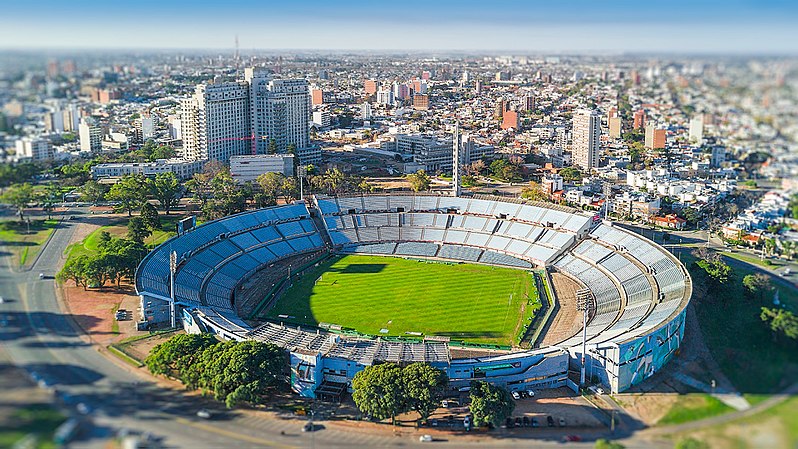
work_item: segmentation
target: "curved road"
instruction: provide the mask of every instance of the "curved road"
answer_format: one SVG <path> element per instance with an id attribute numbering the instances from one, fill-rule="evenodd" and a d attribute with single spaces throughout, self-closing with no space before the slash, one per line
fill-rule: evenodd
<path id="1" fill-rule="evenodd" d="M 85 403 L 92 409 L 89 422 L 79 439 L 69 446 L 77 448 L 103 448 L 120 429 L 151 433 L 163 447 L 189 448 L 258 447 L 402 447 L 428 447 L 418 442 L 416 433 L 408 432 L 399 436 L 354 432 L 336 424 L 321 422 L 322 430 L 309 433 L 301 433 L 303 421 L 270 417 L 263 413 L 241 412 L 226 412 L 216 403 L 203 403 L 201 399 L 160 387 L 142 373 L 98 352 L 96 346 L 87 343 L 72 319 L 62 311 L 56 298 L 54 277 L 63 262 L 63 254 L 80 219 L 88 216 L 73 212 L 77 220 L 62 221 L 30 270 L 20 271 L 11 267 L 14 262 L 7 251 L 0 251 L 0 295 L 6 299 L 0 310 L 5 326 L 0 327 L 0 341 L 6 354 L 14 364 L 42 379 L 41 385 L 54 390 L 57 401 L 74 413 L 77 403 Z M 565 432 L 541 430 L 511 435 L 498 433 L 485 437 L 438 441 L 434 445 L 496 447 L 551 447 L 560 445 L 559 440 Z M 668 442 L 634 438 L 623 442 L 629 447 L 670 447 Z M 194 415 L 197 409 L 209 406 L 220 412 L 211 420 L 201 420 Z M 584 442 L 575 446 L 592 447 L 592 442 Z M 573 433 L 584 434 L 581 429 L 572 429 Z M 43 280 L 38 279 L 40 272 L 47 277 Z"/>

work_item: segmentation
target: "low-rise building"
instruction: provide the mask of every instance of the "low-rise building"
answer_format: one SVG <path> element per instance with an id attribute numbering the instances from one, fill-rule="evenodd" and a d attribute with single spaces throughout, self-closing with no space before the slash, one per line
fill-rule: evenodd
<path id="1" fill-rule="evenodd" d="M 276 154 L 272 155 L 246 155 L 232 156 L 230 160 L 230 169 L 231 175 L 237 182 L 242 183 L 249 181 L 254 181 L 261 175 L 265 173 L 280 173 L 286 176 L 293 176 L 294 172 L 294 156 L 290 154 Z"/>

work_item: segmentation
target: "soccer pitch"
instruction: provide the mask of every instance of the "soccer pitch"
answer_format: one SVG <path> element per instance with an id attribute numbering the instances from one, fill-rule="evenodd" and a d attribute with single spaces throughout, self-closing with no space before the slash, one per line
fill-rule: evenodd
<path id="1" fill-rule="evenodd" d="M 372 335 L 405 336 L 423 334 L 449 337 L 453 340 L 502 345 L 517 344 L 517 337 L 540 303 L 533 276 L 528 271 L 473 264 L 446 263 L 391 257 L 348 255 L 332 258 L 304 275 L 278 299 L 277 303 L 267 313 L 268 318 L 289 323 L 309 324 L 331 323 Z"/>

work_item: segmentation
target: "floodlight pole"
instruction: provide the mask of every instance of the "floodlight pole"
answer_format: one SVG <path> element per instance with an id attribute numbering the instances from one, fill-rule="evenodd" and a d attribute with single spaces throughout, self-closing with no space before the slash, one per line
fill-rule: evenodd
<path id="1" fill-rule="evenodd" d="M 582 289 L 577 292 L 577 307 L 583 311 L 582 347 L 581 358 L 580 387 L 585 386 L 586 376 L 586 342 L 587 334 L 586 330 L 587 324 L 587 319 L 589 311 L 589 307 L 591 298 L 591 292 L 587 289 Z"/>
<path id="2" fill-rule="evenodd" d="M 175 294 L 175 277 L 177 261 L 177 255 L 175 251 L 170 252 L 170 322 L 171 328 L 175 328 L 176 326 Z"/>

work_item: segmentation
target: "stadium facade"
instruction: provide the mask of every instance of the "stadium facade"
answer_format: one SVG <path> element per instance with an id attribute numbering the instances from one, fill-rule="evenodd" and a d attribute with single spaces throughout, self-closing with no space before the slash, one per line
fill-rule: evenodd
<path id="1" fill-rule="evenodd" d="M 147 321 L 168 323 L 172 296 L 183 326 L 190 332 L 211 332 L 228 341 L 253 339 L 270 342 L 285 348 L 290 356 L 292 389 L 303 396 L 332 398 L 349 388 L 352 377 L 367 366 L 383 362 L 426 362 L 447 372 L 452 390 L 461 389 L 477 378 L 517 390 L 568 387 L 575 389 L 585 347 L 585 370 L 589 383 L 600 383 L 613 392 L 623 391 L 653 375 L 677 353 L 684 334 L 685 311 L 693 288 L 687 270 L 666 250 L 647 239 L 594 217 L 574 210 L 502 200 L 491 197 L 462 198 L 436 195 L 395 196 L 377 195 L 357 197 L 313 197 L 305 202 L 247 212 L 207 223 L 173 238 L 154 249 L 137 268 L 136 286 Z M 432 335 L 411 339 L 375 337 L 349 333 L 334 324 L 308 328 L 276 322 L 253 323 L 239 316 L 239 297 L 243 283 L 289 258 L 310 254 L 359 253 L 399 257 L 430 258 L 560 272 L 577 282 L 588 299 L 587 327 L 555 344 L 527 350 L 500 348 L 463 348 L 456 342 Z M 174 288 L 170 288 L 170 256 L 175 253 Z M 279 284 L 268 294 L 275 299 L 279 293 Z"/>

